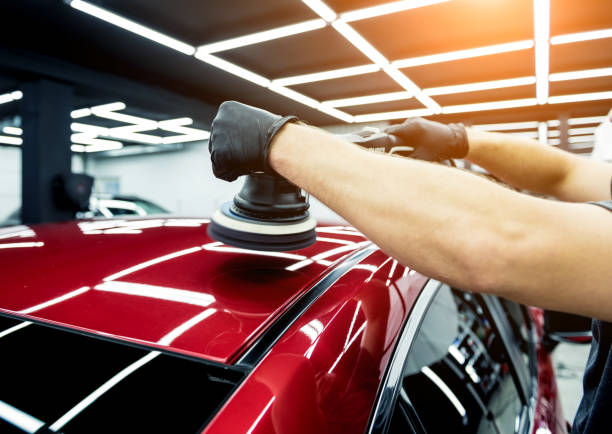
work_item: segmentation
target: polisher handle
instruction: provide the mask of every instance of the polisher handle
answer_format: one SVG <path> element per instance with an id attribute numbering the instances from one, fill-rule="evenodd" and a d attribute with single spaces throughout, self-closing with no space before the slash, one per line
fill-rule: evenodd
<path id="1" fill-rule="evenodd" d="M 382 132 L 375 128 L 370 128 L 366 127 L 361 132 L 337 135 L 338 138 L 342 139 L 375 151 L 385 152 L 391 154 L 396 154 L 404 156 L 408 156 L 414 151 L 413 147 L 408 146 L 401 144 L 402 141 L 396 136 Z"/>

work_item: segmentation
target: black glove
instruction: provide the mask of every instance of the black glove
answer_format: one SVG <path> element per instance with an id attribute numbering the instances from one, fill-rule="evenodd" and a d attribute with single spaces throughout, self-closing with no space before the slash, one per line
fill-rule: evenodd
<path id="1" fill-rule="evenodd" d="M 462 158 L 466 156 L 468 152 L 468 143 L 466 130 L 462 124 L 444 124 L 417 117 L 406 119 L 402 124 L 387 127 L 384 131 L 387 133 L 395 136 L 400 139 L 401 145 L 414 147 L 416 150 L 409 156 L 412 158 L 438 162 L 454 158 Z"/>
<path id="2" fill-rule="evenodd" d="M 268 159 L 270 144 L 275 134 L 288 122 L 293 122 L 299 120 L 294 116 L 282 117 L 263 110 L 233 101 L 228 101 L 221 104 L 213 122 L 209 142 L 209 146 L 214 176 L 229 181 L 234 181 L 237 177 L 253 172 L 261 171 L 271 174 L 277 174 L 269 165 Z"/>

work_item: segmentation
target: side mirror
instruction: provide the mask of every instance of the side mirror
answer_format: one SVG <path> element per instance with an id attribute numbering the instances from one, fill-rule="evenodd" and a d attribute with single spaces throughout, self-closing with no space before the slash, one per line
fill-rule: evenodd
<path id="1" fill-rule="evenodd" d="M 548 343 L 550 351 L 560 342 L 579 344 L 586 344 L 591 342 L 592 338 L 591 325 L 593 319 L 577 315 L 554 311 L 546 310 L 544 313 L 544 325 L 545 339 Z"/>

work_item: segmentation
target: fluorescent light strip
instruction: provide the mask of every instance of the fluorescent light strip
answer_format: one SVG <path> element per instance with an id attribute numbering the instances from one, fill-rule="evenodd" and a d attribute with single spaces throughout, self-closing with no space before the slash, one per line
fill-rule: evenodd
<path id="1" fill-rule="evenodd" d="M 571 144 L 582 143 L 589 143 L 594 142 L 595 138 L 595 136 L 591 134 L 592 135 L 588 135 L 574 136 L 568 138 L 568 142 Z"/>
<path id="2" fill-rule="evenodd" d="M 361 52 L 376 64 L 380 66 L 388 65 L 389 61 L 375 48 L 364 38 L 348 24 L 342 21 L 335 21 L 331 24 L 334 28 Z"/>
<path id="3" fill-rule="evenodd" d="M 205 53 L 213 53 L 250 45 L 298 34 L 322 28 L 328 24 L 322 19 L 315 19 L 307 21 L 247 35 L 229 39 L 205 45 L 199 47 L 198 50 Z"/>
<path id="4" fill-rule="evenodd" d="M 107 10 L 81 0 L 74 0 L 70 2 L 70 6 L 76 9 L 131 32 L 158 43 L 178 51 L 187 55 L 193 55 L 195 52 L 195 47 L 139 24 L 115 14 Z"/>
<path id="5" fill-rule="evenodd" d="M 524 107 L 537 105 L 537 100 L 534 98 L 528 98 L 526 99 L 522 99 L 490 102 L 470 104 L 461 105 L 447 106 L 442 108 L 442 113 L 446 114 L 470 112 L 501 109 Z"/>
<path id="6" fill-rule="evenodd" d="M 538 132 L 537 137 L 540 144 L 546 144 L 548 139 L 548 127 L 546 122 L 540 122 L 538 125 Z"/>
<path id="7" fill-rule="evenodd" d="M 153 351 L 130 365 L 118 373 L 89 395 L 50 426 L 48 427 L 52 431 L 58 431 L 101 396 L 128 376 L 161 354 L 159 351 Z"/>
<path id="8" fill-rule="evenodd" d="M 612 28 L 608 29 L 604 29 L 592 31 L 575 33 L 555 36 L 550 38 L 550 43 L 553 45 L 557 45 L 585 41 L 604 38 L 608 38 L 612 37 Z"/>
<path id="9" fill-rule="evenodd" d="M 91 145 L 87 146 L 78 144 L 72 144 L 70 149 L 74 152 L 79 153 L 88 153 L 101 152 L 121 149 L 123 148 L 123 144 L 119 142 L 115 142 L 115 144 L 103 144 Z"/>
<path id="10" fill-rule="evenodd" d="M 549 84 L 548 80 L 549 72 L 549 44 L 550 22 L 550 0 L 534 0 L 534 28 L 535 44 L 536 82 L 536 93 L 538 105 L 547 103 L 549 92 Z"/>
<path id="11" fill-rule="evenodd" d="M 162 143 L 166 144 L 171 143 L 178 143 L 203 140 L 207 140 L 211 135 L 208 131 L 187 127 L 187 125 L 191 125 L 194 121 L 190 118 L 177 118 L 179 119 L 174 119 L 158 122 L 158 128 L 162 130 L 182 134 L 178 136 L 162 137 Z"/>
<path id="12" fill-rule="evenodd" d="M 2 130 L 5 134 L 9 134 L 19 136 L 23 134 L 23 130 L 21 128 L 15 127 L 7 126 L 2 128 L 4 129 Z"/>
<path id="13" fill-rule="evenodd" d="M 420 109 L 406 110 L 388 112 L 357 115 L 354 116 L 354 122 L 359 123 L 372 122 L 386 120 L 407 118 L 413 116 L 429 116 L 434 114 L 432 110 L 425 108 Z"/>
<path id="14" fill-rule="evenodd" d="M 392 101 L 403 100 L 412 98 L 413 94 L 407 91 L 403 91 L 401 92 L 396 92 L 356 97 L 324 101 L 322 104 L 331 107 L 341 107 L 361 105 Z"/>
<path id="15" fill-rule="evenodd" d="M 18 137 L 2 136 L 0 134 L 0 143 L 3 144 L 14 145 L 19 146 L 23 144 L 23 140 L 22 139 Z"/>
<path id="16" fill-rule="evenodd" d="M 359 75 L 380 71 L 381 68 L 377 65 L 373 64 L 344 68 L 333 70 L 295 76 L 276 79 L 272 83 L 282 86 L 290 86 L 300 84 L 320 81 Z"/>
<path id="17" fill-rule="evenodd" d="M 584 70 L 565 72 L 561 73 L 554 73 L 549 75 L 549 80 L 555 82 L 560 81 L 580 79 L 601 77 L 608 76 L 612 76 L 612 68 L 600 68 L 596 69 Z"/>
<path id="18" fill-rule="evenodd" d="M 20 91 L 14 91 L 9 93 L 0 95 L 0 104 L 8 103 L 14 101 L 19 100 L 23 97 L 23 93 Z"/>
<path id="19" fill-rule="evenodd" d="M 215 297 L 210 294 L 187 290 L 151 285 L 117 281 L 107 281 L 94 287 L 95 290 L 117 293 L 128 295 L 152 298 L 155 299 L 182 303 L 206 307 L 215 302 Z"/>
<path id="20" fill-rule="evenodd" d="M 315 109 L 319 106 L 319 102 L 312 98 L 306 96 L 300 93 L 288 88 L 271 83 L 269 89 L 288 98 L 296 101 Z"/>
<path id="21" fill-rule="evenodd" d="M 34 433 L 44 426 L 44 422 L 0 400 L 0 419 L 1 419 L 27 433 Z"/>
<path id="22" fill-rule="evenodd" d="M 569 95 L 551 96 L 548 100 L 548 104 L 566 103 L 599 100 L 612 99 L 612 91 L 606 91 L 604 92 L 600 92 L 577 94 Z"/>
<path id="23" fill-rule="evenodd" d="M 304 4 L 305 4 L 327 22 L 331 22 L 336 19 L 337 16 L 335 12 L 321 0 L 302 0 Z"/>
<path id="24" fill-rule="evenodd" d="M 71 134 L 71 141 L 76 144 L 88 145 L 97 146 L 104 146 L 113 147 L 119 149 L 116 147 L 122 147 L 122 143 L 116 141 L 103 139 L 93 138 L 91 135 L 84 133 Z"/>
<path id="25" fill-rule="evenodd" d="M 71 118 L 75 119 L 78 118 L 87 117 L 91 115 L 91 110 L 88 108 L 84 108 L 82 109 L 78 109 L 71 112 Z"/>
<path id="26" fill-rule="evenodd" d="M 538 121 L 529 121 L 527 122 L 499 123 L 495 124 L 489 124 L 473 125 L 472 128 L 474 128 L 486 131 L 500 131 L 515 130 L 534 129 L 538 128 Z"/>
<path id="27" fill-rule="evenodd" d="M 393 61 L 392 65 L 398 68 L 405 68 L 444 62 L 471 58 L 508 52 L 518 51 L 532 48 L 534 44 L 533 40 L 523 40 L 514 42 L 476 48 L 449 52 L 430 55 Z"/>
<path id="28" fill-rule="evenodd" d="M 597 127 L 585 127 L 581 128 L 570 128 L 567 133 L 571 136 L 587 134 L 594 134 Z"/>
<path id="29" fill-rule="evenodd" d="M 509 79 L 473 83 L 457 85 L 437 87 L 424 89 L 423 93 L 430 96 L 451 94 L 468 92 L 510 87 L 530 85 L 536 83 L 536 78 L 532 76 L 530 77 L 524 77 Z"/>
<path id="30" fill-rule="evenodd" d="M 333 117 L 335 117 L 348 123 L 350 123 L 354 122 L 354 116 L 344 112 L 331 107 L 329 107 L 325 106 L 321 104 L 316 108 L 320 111 L 329 115 Z"/>
<path id="31" fill-rule="evenodd" d="M 247 70 L 239 66 L 215 56 L 214 56 L 203 51 L 197 51 L 195 57 L 204 62 L 244 79 L 263 87 L 268 87 L 271 81 L 264 77 Z"/>
<path id="32" fill-rule="evenodd" d="M 387 64 L 383 69 L 392 79 L 409 92 L 413 93 L 415 98 L 419 100 L 422 104 L 436 114 L 441 112 L 441 108 L 439 104 L 435 102 L 432 98 L 424 94 L 422 90 L 413 82 L 396 68 Z"/>
<path id="33" fill-rule="evenodd" d="M 380 16 L 404 11 L 406 10 L 418 8 L 448 1 L 449 0 L 401 0 L 376 6 L 355 10 L 341 14 L 340 17 L 341 21 L 350 22 Z"/>
<path id="34" fill-rule="evenodd" d="M 538 137 L 538 132 L 534 131 L 532 132 L 510 132 L 506 133 L 508 134 L 519 137 L 524 137 L 533 139 L 537 139 Z"/>
<path id="35" fill-rule="evenodd" d="M 568 124 L 571 125 L 598 124 L 599 124 L 605 121 L 606 120 L 606 116 L 593 116 L 595 117 L 590 117 L 572 118 L 568 120 Z"/>

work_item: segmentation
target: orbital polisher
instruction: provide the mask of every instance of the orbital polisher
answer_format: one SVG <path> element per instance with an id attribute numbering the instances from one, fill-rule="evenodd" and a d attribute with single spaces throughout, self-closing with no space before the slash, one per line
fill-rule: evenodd
<path id="1" fill-rule="evenodd" d="M 312 245 L 316 240 L 316 221 L 309 213 L 308 195 L 298 187 L 282 177 L 261 172 L 247 174 L 242 188 L 232 201 L 224 204 L 213 214 L 208 229 L 209 236 L 218 241 L 241 248 L 263 251 L 289 251 L 298 250 Z M 342 139 L 375 150 L 403 155 L 408 155 L 414 148 L 403 146 L 395 146 L 398 139 L 394 136 L 380 132 L 376 129 L 368 128 L 356 133 L 336 136 Z"/>

